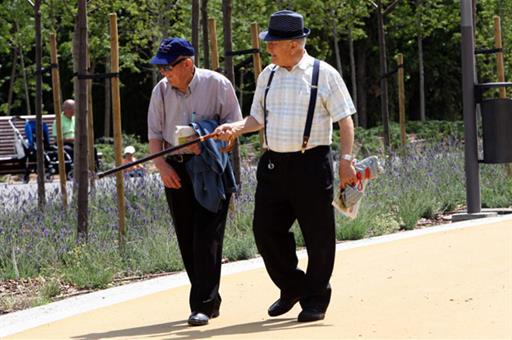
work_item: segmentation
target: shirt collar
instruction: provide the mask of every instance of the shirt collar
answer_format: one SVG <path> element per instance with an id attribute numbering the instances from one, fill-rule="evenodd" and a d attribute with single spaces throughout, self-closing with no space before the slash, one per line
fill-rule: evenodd
<path id="1" fill-rule="evenodd" d="M 297 67 L 303 70 L 305 70 L 310 67 L 314 64 L 314 58 L 312 57 L 310 57 L 306 50 L 305 52 L 299 63 L 294 66 L 292 70 L 296 68 Z"/>
<path id="2" fill-rule="evenodd" d="M 196 88 L 199 81 L 199 77 L 200 69 L 197 67 L 195 67 L 195 69 L 193 77 L 189 84 L 188 89 L 189 87 L 189 92 L 193 92 L 195 88 Z"/>

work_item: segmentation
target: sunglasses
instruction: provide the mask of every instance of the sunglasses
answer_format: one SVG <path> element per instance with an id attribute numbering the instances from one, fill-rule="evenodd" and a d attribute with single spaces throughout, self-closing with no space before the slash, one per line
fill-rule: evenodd
<path id="1" fill-rule="evenodd" d="M 160 71 L 165 72 L 171 71 L 172 69 L 183 61 L 189 58 L 182 58 L 172 64 L 164 65 L 159 65 L 158 67 Z"/>

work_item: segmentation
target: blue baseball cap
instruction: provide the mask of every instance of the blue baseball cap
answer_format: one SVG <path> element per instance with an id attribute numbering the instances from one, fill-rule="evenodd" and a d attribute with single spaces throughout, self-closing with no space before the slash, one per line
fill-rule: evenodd
<path id="1" fill-rule="evenodd" d="M 184 39 L 170 37 L 172 38 L 166 38 L 161 41 L 159 48 L 156 55 L 150 60 L 150 64 L 165 65 L 172 64 L 181 56 L 195 56 L 195 51 L 191 43 Z"/>

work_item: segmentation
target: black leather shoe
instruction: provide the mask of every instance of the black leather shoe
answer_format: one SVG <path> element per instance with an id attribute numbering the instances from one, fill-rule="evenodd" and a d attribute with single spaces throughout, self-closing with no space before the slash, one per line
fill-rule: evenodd
<path id="1" fill-rule="evenodd" d="M 208 324 L 209 318 L 208 316 L 202 313 L 194 312 L 193 312 L 188 319 L 188 324 L 192 326 L 200 326 Z"/>
<path id="2" fill-rule="evenodd" d="M 219 310 L 214 310 L 211 314 L 210 318 L 215 318 L 219 316 L 220 314 Z"/>
<path id="3" fill-rule="evenodd" d="M 312 308 L 306 308 L 308 309 L 303 309 L 299 315 L 298 316 L 298 322 L 310 322 L 314 321 L 323 320 L 325 317 L 325 313 L 319 310 Z"/>
<path id="4" fill-rule="evenodd" d="M 283 314 L 287 312 L 292 309 L 295 304 L 301 299 L 297 297 L 289 300 L 287 299 L 279 299 L 272 304 L 269 308 L 268 311 L 268 315 L 272 317 L 278 316 Z"/>

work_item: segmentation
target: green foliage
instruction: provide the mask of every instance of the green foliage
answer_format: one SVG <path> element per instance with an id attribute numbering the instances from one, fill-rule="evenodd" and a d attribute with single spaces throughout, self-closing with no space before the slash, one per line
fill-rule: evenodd
<path id="1" fill-rule="evenodd" d="M 86 245 L 77 246 L 66 254 L 63 259 L 62 276 L 64 280 L 75 285 L 80 288 L 105 288 L 112 280 L 115 274 L 118 270 L 120 266 L 121 260 L 115 248 L 111 248 L 110 251 L 106 250 L 101 251 L 93 246 Z"/>
<path id="2" fill-rule="evenodd" d="M 60 294 L 60 286 L 58 281 L 54 278 L 50 278 L 49 280 L 45 281 L 43 285 L 40 289 L 39 295 L 40 295 L 41 300 L 45 302 L 46 303 L 51 302 L 52 298 Z"/>
<path id="3" fill-rule="evenodd" d="M 148 226 L 144 228 L 146 232 L 141 235 L 136 235 L 134 239 L 128 243 L 125 255 L 127 256 L 126 262 L 131 271 L 145 274 L 147 273 L 170 272 L 180 271 L 184 269 L 176 240 L 173 235 L 169 234 L 166 229 L 156 226 Z"/>

